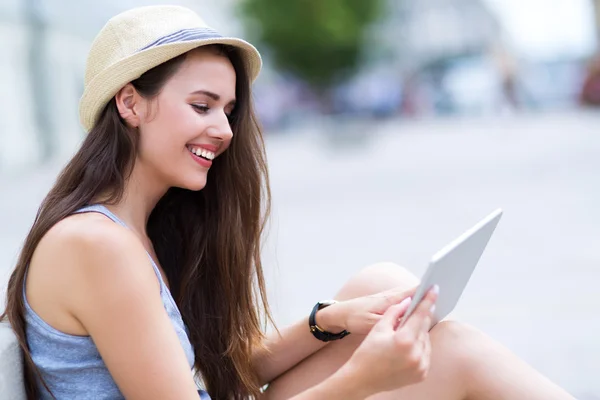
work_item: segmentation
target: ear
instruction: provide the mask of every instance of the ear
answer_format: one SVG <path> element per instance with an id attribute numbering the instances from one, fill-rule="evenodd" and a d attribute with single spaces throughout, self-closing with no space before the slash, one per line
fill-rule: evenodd
<path id="1" fill-rule="evenodd" d="M 139 127 L 141 120 L 141 116 L 139 112 L 142 108 L 141 107 L 142 98 L 131 83 L 128 83 L 115 95 L 116 105 L 120 115 L 127 125 L 133 127 Z"/>

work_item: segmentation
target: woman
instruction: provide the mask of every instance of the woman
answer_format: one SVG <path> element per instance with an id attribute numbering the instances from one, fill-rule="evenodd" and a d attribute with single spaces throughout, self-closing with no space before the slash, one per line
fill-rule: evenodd
<path id="1" fill-rule="evenodd" d="M 253 397 L 264 399 L 438 399 L 566 399 L 571 397 L 483 335 L 458 323 L 439 323 L 429 333 L 437 289 L 432 288 L 405 325 L 397 326 L 417 281 L 400 267 L 381 263 L 366 269 L 347 283 L 337 295 L 338 303 L 318 302 L 309 317 L 267 338 L 262 333 L 263 321 L 269 319 L 260 255 L 260 237 L 268 210 L 269 191 L 262 136 L 252 109 L 250 85 L 260 69 L 260 58 L 253 46 L 239 39 L 221 37 L 192 12 L 182 7 L 159 6 L 134 9 L 112 18 L 95 39 L 88 60 L 79 117 L 89 134 L 42 204 L 9 283 L 6 315 L 12 325 L 24 354 L 26 387 L 29 398 L 86 399 L 188 399 L 199 398 L 238 399 Z M 190 368 L 203 380 L 206 390 L 198 392 Z"/>

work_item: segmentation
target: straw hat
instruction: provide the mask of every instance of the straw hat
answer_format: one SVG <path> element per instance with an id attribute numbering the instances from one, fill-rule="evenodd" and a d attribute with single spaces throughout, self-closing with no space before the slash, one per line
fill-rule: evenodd
<path id="1" fill-rule="evenodd" d="M 197 47 L 212 44 L 221 44 L 230 45 L 240 49 L 252 82 L 257 77 L 262 64 L 260 55 L 254 46 L 241 39 L 222 36 L 210 27 L 194 12 L 186 8 L 178 6 L 151 6 L 137 8 L 124 12 L 110 19 L 93 41 L 86 64 L 84 92 L 80 100 L 80 122 L 88 133 L 92 129 L 104 107 L 117 92 L 128 83 L 138 78 L 145 72 L 156 66 Z"/>

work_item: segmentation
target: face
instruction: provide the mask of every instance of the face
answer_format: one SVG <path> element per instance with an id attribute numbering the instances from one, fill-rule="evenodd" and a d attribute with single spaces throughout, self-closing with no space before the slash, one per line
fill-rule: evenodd
<path id="1" fill-rule="evenodd" d="M 141 165 L 145 173 L 154 175 L 151 179 L 155 179 L 169 187 L 179 187 L 191 190 L 199 190 L 205 187 L 208 173 L 214 159 L 222 154 L 229 146 L 233 135 L 230 125 L 229 118 L 235 106 L 236 80 L 236 73 L 228 58 L 210 49 L 198 49 L 189 53 L 178 71 L 166 82 L 158 96 L 150 101 L 138 97 L 140 144 L 137 162 Z"/>

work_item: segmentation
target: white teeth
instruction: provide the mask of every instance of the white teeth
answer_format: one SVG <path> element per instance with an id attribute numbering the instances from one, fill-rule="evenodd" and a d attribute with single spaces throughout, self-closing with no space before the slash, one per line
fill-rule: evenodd
<path id="1" fill-rule="evenodd" d="M 192 153 L 196 155 L 207 159 L 212 160 L 215 158 L 216 154 L 205 149 L 197 148 L 189 148 Z"/>

